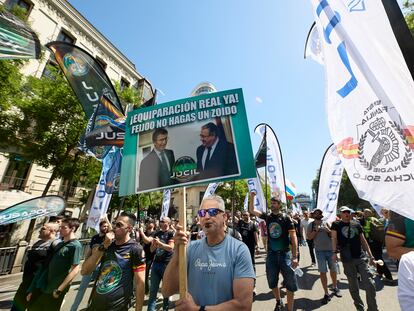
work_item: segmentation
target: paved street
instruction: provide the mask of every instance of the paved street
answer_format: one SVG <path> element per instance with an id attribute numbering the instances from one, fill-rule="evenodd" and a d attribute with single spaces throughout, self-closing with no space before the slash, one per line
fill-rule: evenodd
<path id="1" fill-rule="evenodd" d="M 343 297 L 341 298 L 333 297 L 329 304 L 322 306 L 320 300 L 323 296 L 323 291 L 316 268 L 310 266 L 310 258 L 307 247 L 301 247 L 301 256 L 300 265 L 305 274 L 299 280 L 299 285 L 300 289 L 297 293 L 295 299 L 295 310 L 323 310 L 348 311 L 355 310 L 348 289 L 346 278 L 343 273 L 339 275 L 339 287 L 342 291 Z M 253 307 L 253 311 L 260 311 L 273 310 L 275 303 L 273 296 L 267 285 L 265 271 L 265 255 L 261 254 L 256 258 L 257 280 L 257 295 Z M 20 281 L 20 276 L 0 278 L 0 310 L 9 310 L 12 299 Z M 379 310 L 386 310 L 395 311 L 400 310 L 397 298 L 397 286 L 386 286 L 377 293 L 377 298 Z M 61 310 L 68 311 L 70 308 L 70 303 L 74 300 L 81 277 L 77 277 L 65 299 L 65 303 Z M 87 298 L 85 298 L 81 305 L 81 309 L 85 308 Z M 395 276 L 395 266 L 391 264 L 390 268 Z M 365 302 L 365 292 L 361 290 L 361 297 Z M 90 288 L 85 296 L 89 294 Z"/>

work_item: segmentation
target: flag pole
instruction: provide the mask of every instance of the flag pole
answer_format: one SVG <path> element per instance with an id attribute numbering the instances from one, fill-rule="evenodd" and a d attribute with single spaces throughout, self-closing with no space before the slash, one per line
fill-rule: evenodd
<path id="1" fill-rule="evenodd" d="M 266 153 L 265 160 L 266 158 L 265 165 L 265 201 L 266 215 L 268 212 L 268 196 L 267 179 L 267 125 L 265 125 L 264 138 L 264 139 L 266 143 Z M 259 177 L 259 181 L 260 183 L 260 179 Z"/>
<path id="2" fill-rule="evenodd" d="M 231 205 L 232 219 L 233 228 L 232 229 L 233 236 L 234 238 L 236 234 L 235 233 L 236 228 L 235 227 L 234 209 L 235 201 L 235 180 L 233 180 L 232 183 L 232 203 Z"/>
<path id="3" fill-rule="evenodd" d="M 187 267 L 186 246 L 181 244 L 178 245 L 179 259 L 179 292 L 180 298 L 185 298 L 187 295 L 187 287 L 188 289 L 187 280 Z M 183 187 L 183 197 L 181 206 L 179 208 L 179 223 L 185 231 L 187 226 L 186 223 L 186 187 Z"/>

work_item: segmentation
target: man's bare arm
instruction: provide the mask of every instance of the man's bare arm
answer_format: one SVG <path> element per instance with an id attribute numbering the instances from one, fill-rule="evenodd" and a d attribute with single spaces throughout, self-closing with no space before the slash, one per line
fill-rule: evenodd
<path id="1" fill-rule="evenodd" d="M 254 209 L 254 202 L 256 194 L 257 193 L 251 192 L 250 193 L 250 198 L 248 206 L 249 213 L 254 215 L 258 217 L 260 217 L 262 214 L 263 213 L 259 211 Z"/>
<path id="2" fill-rule="evenodd" d="M 141 311 L 143 310 L 145 287 L 145 270 L 142 271 L 134 272 L 134 276 L 136 288 L 135 289 L 136 301 L 136 305 L 135 310 L 137 311 Z"/>
<path id="3" fill-rule="evenodd" d="M 57 289 L 61 291 L 64 291 L 69 285 L 76 276 L 78 273 L 80 267 L 78 263 L 77 265 L 72 265 L 71 270 L 62 283 L 59 285 Z"/>

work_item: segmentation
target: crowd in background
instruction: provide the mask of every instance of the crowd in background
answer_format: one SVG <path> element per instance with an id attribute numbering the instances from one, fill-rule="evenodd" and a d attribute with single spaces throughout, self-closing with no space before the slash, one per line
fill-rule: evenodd
<path id="1" fill-rule="evenodd" d="M 148 295 L 148 310 L 155 311 L 157 297 L 166 269 L 174 254 L 176 233 L 187 243 L 181 232 L 187 231 L 189 245 L 206 237 L 206 219 L 213 219 L 223 214 L 223 229 L 226 236 L 238 240 L 246 246 L 255 272 L 255 258 L 261 251 L 267 254 L 266 269 L 268 283 L 276 298 L 275 310 L 284 310 L 284 305 L 280 297 L 279 274 L 283 276 L 280 288 L 286 288 L 288 293 L 287 310 L 293 310 L 294 292 L 298 290 L 297 279 L 303 273 L 300 269 L 300 251 L 309 250 L 312 266 L 317 266 L 324 293 L 320 303 L 327 304 L 333 296 L 343 297 L 337 286 L 337 275 L 340 269 L 338 262 L 340 257 L 356 310 L 364 310 L 364 305 L 359 294 L 359 282 L 363 284 L 369 311 L 378 311 L 374 278 L 381 279 L 384 284 L 395 284 L 388 266 L 390 262 L 397 265 L 402 257 L 406 276 L 401 277 L 404 283 L 400 283 L 399 296 L 402 308 L 413 303 L 411 276 L 414 260 L 410 253 L 414 247 L 414 222 L 395 213 L 392 221 L 389 210 L 382 209 L 379 216 L 371 209 L 355 211 L 345 206 L 340 207 L 336 221 L 331 224 L 323 221 L 323 213 L 318 208 L 312 211 L 304 210 L 297 213 L 283 211 L 281 201 L 272 198 L 269 213 L 258 212 L 250 206 L 249 210 L 232 212 L 219 208 L 210 208 L 194 217 L 186 231 L 178 225 L 178 220 L 165 217 L 160 220 L 147 218 L 144 223 L 137 224 L 135 215 L 123 212 L 112 222 L 106 219 L 101 221 L 99 233 L 92 237 L 85 261 L 80 270 L 81 245 L 74 235 L 80 223 L 77 219 L 56 217 L 43 225 L 39 234 L 39 240 L 31 247 L 24 269 L 23 279 L 14 299 L 12 310 L 42 310 L 46 304 L 50 310 L 59 310 L 72 281 L 80 271 L 83 276 L 74 301 L 66 302 L 71 305 L 71 311 L 77 311 L 91 282 L 95 285 L 88 301 L 88 310 L 128 310 L 134 300 L 136 310 L 142 310 L 145 295 Z M 163 298 L 163 310 L 169 310 L 170 301 L 168 296 Z M 388 255 L 396 261 L 384 260 L 383 256 L 387 239 Z M 256 294 L 253 283 L 252 300 Z M 332 284 L 328 287 L 328 272 Z"/>

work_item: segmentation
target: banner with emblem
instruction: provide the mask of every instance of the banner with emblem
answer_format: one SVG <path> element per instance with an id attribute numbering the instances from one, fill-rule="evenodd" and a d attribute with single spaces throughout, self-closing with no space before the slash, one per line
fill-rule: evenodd
<path id="1" fill-rule="evenodd" d="M 283 203 L 287 204 L 286 191 L 285 180 L 282 156 L 279 144 L 275 134 L 273 130 L 268 124 L 263 123 L 258 125 L 255 129 L 255 133 L 259 134 L 267 143 L 260 145 L 266 147 L 266 163 L 265 168 L 267 172 L 267 177 L 271 191 L 272 196 L 280 199 Z"/>
<path id="2" fill-rule="evenodd" d="M 154 106 L 137 109 L 128 113 L 125 136 L 121 177 L 120 196 L 192 185 L 248 178 L 255 176 L 256 172 L 253 157 L 249 131 L 242 90 L 234 89 L 220 92 L 204 94 Z"/>
<path id="3" fill-rule="evenodd" d="M 259 177 L 254 177 L 256 178 L 251 178 L 247 180 L 248 190 L 249 188 L 249 193 L 252 192 L 256 193 L 255 200 L 253 204 L 255 210 L 261 211 L 262 213 L 266 213 L 266 203 L 265 198 L 262 187 L 261 182 Z M 246 207 L 246 203 L 245 201 L 245 205 Z"/>
<path id="4" fill-rule="evenodd" d="M 0 11 L 0 59 L 36 59 L 40 58 L 41 46 L 38 38 L 34 31 L 25 23 L 17 18 L 15 15 L 5 10 Z"/>
<path id="5" fill-rule="evenodd" d="M 208 196 L 213 195 L 215 192 L 217 188 L 220 184 L 221 183 L 210 183 L 207 188 L 203 196 L 203 200 Z"/>
<path id="6" fill-rule="evenodd" d="M 328 147 L 324 154 L 319 172 L 319 180 L 317 196 L 317 208 L 323 211 L 323 220 L 331 223 L 336 220 L 337 210 L 337 205 L 341 181 L 343 173 L 343 162 L 338 155 L 336 146 L 332 144 L 332 145 Z"/>
<path id="7" fill-rule="evenodd" d="M 171 189 L 168 189 L 163 191 L 163 192 L 162 211 L 160 216 L 160 220 L 161 220 L 165 217 L 168 217 L 169 210 L 171 198 Z"/>
<path id="8" fill-rule="evenodd" d="M 66 205 L 65 200 L 61 197 L 54 195 L 49 195 L 47 196 L 39 197 L 24 201 L 16 204 L 5 209 L 0 212 L 0 225 L 5 225 L 25 220 L 49 216 L 55 216 L 61 213 L 64 209 Z"/>
<path id="9" fill-rule="evenodd" d="M 112 84 L 105 71 L 95 58 L 86 51 L 79 47 L 69 43 L 59 41 L 51 42 L 46 45 L 53 53 L 56 60 L 81 104 L 89 122 L 85 131 L 85 135 L 88 135 L 95 126 L 95 120 L 99 121 L 100 126 L 110 123 L 108 118 L 100 118 L 99 111 L 107 113 L 109 104 L 114 106 L 111 112 L 116 116 L 124 114 L 124 110 Z M 86 144 L 84 136 L 79 147 L 86 152 L 89 151 L 98 159 L 103 159 L 112 146 L 96 146 L 89 149 Z M 101 107 L 107 109 L 102 109 L 98 106 L 103 95 L 107 98 L 103 100 Z"/>
<path id="10" fill-rule="evenodd" d="M 367 6 L 366 1 L 312 0 L 316 24 L 321 40 L 326 74 L 327 88 L 326 102 L 329 127 L 332 139 L 350 179 L 360 198 L 382 206 L 414 219 L 414 211 L 411 207 L 414 197 L 413 149 L 414 145 L 414 84 L 381 1 L 371 2 Z"/>

